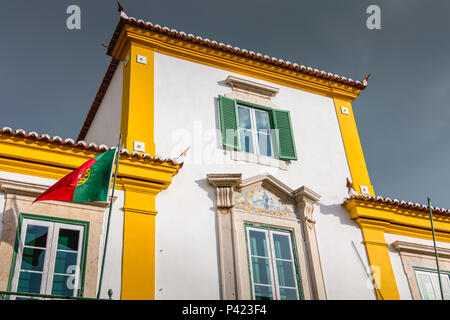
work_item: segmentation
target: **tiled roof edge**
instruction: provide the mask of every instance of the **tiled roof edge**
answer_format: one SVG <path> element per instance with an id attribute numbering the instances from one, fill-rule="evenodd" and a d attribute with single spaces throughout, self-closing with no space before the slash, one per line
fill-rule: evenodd
<path id="1" fill-rule="evenodd" d="M 141 19 L 137 19 L 133 17 L 128 17 L 124 11 L 120 11 L 120 19 L 118 23 L 108 46 L 107 53 L 110 56 L 124 25 L 128 24 L 179 39 L 220 50 L 249 58 L 295 71 L 306 74 L 351 86 L 361 90 L 363 90 L 368 86 L 367 78 L 362 81 L 359 81 L 349 78 L 314 68 L 301 65 L 266 55 L 237 47 L 225 44 L 190 34 L 158 25 L 154 25 L 150 22 L 146 22 Z"/>
<path id="2" fill-rule="evenodd" d="M 96 152 L 104 152 L 109 150 L 112 148 L 102 144 L 98 145 L 92 142 L 88 144 L 83 140 L 75 142 L 74 140 L 69 138 L 64 140 L 58 136 L 51 137 L 47 134 L 40 135 L 34 131 L 28 133 L 22 129 L 15 130 L 15 131 L 8 127 L 0 128 L 0 135 L 7 135 L 31 140 L 40 141 L 52 144 L 85 150 L 88 150 Z M 170 163 L 182 167 L 184 161 L 183 157 L 179 157 L 172 159 L 162 157 L 158 155 L 154 157 L 147 153 L 131 152 L 123 148 L 119 154 L 132 158 L 135 158 L 141 160 L 146 160 L 159 163 Z"/>
<path id="3" fill-rule="evenodd" d="M 425 212 L 429 212 L 428 205 L 422 205 L 418 203 L 406 202 L 402 200 L 395 199 L 393 200 L 389 198 L 384 198 L 380 196 L 375 197 L 370 195 L 352 195 L 352 196 L 344 200 L 343 205 L 344 205 L 353 199 L 374 203 L 387 205 L 391 205 L 407 209 L 411 209 L 420 211 Z M 450 215 L 450 210 L 443 208 L 435 207 L 431 207 L 433 214 Z"/>

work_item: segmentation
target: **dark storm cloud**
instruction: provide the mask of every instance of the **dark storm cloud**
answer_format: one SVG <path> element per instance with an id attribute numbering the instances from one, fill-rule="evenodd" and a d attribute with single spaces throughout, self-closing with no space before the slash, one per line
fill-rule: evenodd
<path id="1" fill-rule="evenodd" d="M 450 111 L 448 103 L 450 98 L 449 23 L 450 2 L 445 0 L 406 0 L 372 1 L 357 0 L 273 1 L 135 1 L 121 0 L 128 15 L 148 21 L 290 61 L 360 80 L 372 72 L 368 87 L 354 103 L 358 127 L 371 179 L 377 194 L 425 204 L 426 195 L 431 197 L 435 206 L 450 207 L 449 167 L 447 163 L 450 155 L 449 129 Z M 101 44 L 109 41 L 118 19 L 116 1 L 24 1 L 16 0 L 2 3 L 0 66 L 1 125 L 65 137 L 76 137 L 109 61 Z M 81 7 L 81 30 L 70 31 L 66 27 L 66 9 L 71 3 Z M 366 25 L 366 9 L 371 3 L 381 7 L 381 30 L 367 30 Z"/>

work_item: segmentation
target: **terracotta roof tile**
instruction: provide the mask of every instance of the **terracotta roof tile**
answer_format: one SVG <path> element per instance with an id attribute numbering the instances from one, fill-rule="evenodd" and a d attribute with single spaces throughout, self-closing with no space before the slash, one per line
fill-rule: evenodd
<path id="1" fill-rule="evenodd" d="M 331 74 L 320 70 L 302 66 L 298 67 L 299 65 L 279 59 L 244 49 L 235 46 L 222 44 L 215 41 L 190 34 L 186 35 L 184 31 L 179 31 L 158 25 L 154 25 L 150 22 L 144 22 L 143 20 L 132 17 L 128 17 L 124 11 L 120 11 L 120 19 L 118 23 L 108 46 L 107 53 L 110 56 L 117 41 L 121 31 L 124 25 L 127 24 L 139 27 L 180 39 L 187 41 L 214 48 L 241 56 L 245 56 L 255 60 L 259 60 L 271 64 L 279 66 L 307 74 L 313 75 L 317 77 L 346 84 L 364 91 L 367 85 L 367 81 L 356 81 L 352 79 Z"/>
<path id="2" fill-rule="evenodd" d="M 58 136 L 51 137 L 47 134 L 43 134 L 39 136 L 35 131 L 28 133 L 22 129 L 13 130 L 7 126 L 2 129 L 0 129 L 0 135 L 4 135 L 26 139 L 30 140 L 39 141 L 62 146 L 79 149 L 92 151 L 97 152 L 110 150 L 111 148 L 103 144 L 98 145 L 92 142 L 88 144 L 82 140 L 76 142 L 72 139 L 69 138 L 64 140 Z M 169 158 L 165 158 L 158 155 L 152 158 L 148 153 L 141 154 L 138 152 L 131 152 L 123 148 L 120 154 L 126 156 L 142 160 L 147 160 L 152 162 L 156 162 L 163 163 L 165 162 L 182 167 L 184 161 L 183 157 L 178 157 L 173 159 Z"/>
<path id="3" fill-rule="evenodd" d="M 165 34 L 169 36 L 214 48 L 222 51 L 229 52 L 263 62 L 276 65 L 305 74 L 309 74 L 320 78 L 343 83 L 361 90 L 365 89 L 367 85 L 367 80 L 359 81 L 355 81 L 338 75 L 315 69 L 273 57 L 272 58 L 267 55 L 263 55 L 247 49 L 242 49 L 213 40 L 207 39 L 180 31 L 166 27 L 162 27 L 158 24 L 154 25 L 150 22 L 145 22 L 142 20 L 127 16 L 125 12 L 121 11 L 120 18 L 107 49 L 107 54 L 110 55 L 124 25 L 128 24 L 144 28 L 156 32 Z M 119 63 L 119 60 L 112 58 L 101 84 L 88 112 L 82 127 L 78 135 L 77 140 L 84 140 L 101 103 Z"/>
<path id="4" fill-rule="evenodd" d="M 352 196 L 344 200 L 343 205 L 347 204 L 350 200 L 354 199 L 363 201 L 375 204 L 388 205 L 395 206 L 401 208 L 415 210 L 424 212 L 429 213 L 428 205 L 422 205 L 418 203 L 406 202 L 402 200 L 395 199 L 393 200 L 388 197 L 384 198 L 380 196 L 375 197 L 370 195 L 352 195 Z M 449 215 L 450 217 L 450 210 L 443 208 L 436 207 L 432 207 L 432 214 Z"/>

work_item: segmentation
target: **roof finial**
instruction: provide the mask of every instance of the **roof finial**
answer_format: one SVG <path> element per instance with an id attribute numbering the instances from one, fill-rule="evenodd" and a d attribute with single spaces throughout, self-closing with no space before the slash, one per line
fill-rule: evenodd
<path id="1" fill-rule="evenodd" d="M 124 8 L 121 6 L 120 2 L 117 2 L 118 6 L 118 11 L 121 12 L 119 13 L 124 12 Z"/>
<path id="2" fill-rule="evenodd" d="M 351 196 L 357 193 L 356 192 L 356 191 L 354 186 L 352 182 L 347 178 L 346 181 L 346 188 L 347 186 L 349 196 Z"/>
<path id="3" fill-rule="evenodd" d="M 365 85 L 367 85 L 368 81 L 369 77 L 370 79 L 371 73 L 370 73 L 364 78 L 363 83 Z"/>

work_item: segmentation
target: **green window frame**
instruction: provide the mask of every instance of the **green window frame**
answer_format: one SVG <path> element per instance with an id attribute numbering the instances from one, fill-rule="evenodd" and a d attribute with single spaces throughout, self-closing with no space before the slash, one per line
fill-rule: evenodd
<path id="1" fill-rule="evenodd" d="M 244 225 L 249 277 L 250 281 L 251 295 L 251 299 L 259 300 L 263 297 L 255 291 L 261 288 L 270 294 L 272 299 L 278 300 L 283 299 L 304 300 L 301 277 L 299 270 L 298 258 L 294 235 L 291 230 L 265 225 L 245 222 Z M 265 254 L 256 254 L 252 248 L 250 232 L 255 231 L 265 235 Z M 274 236 L 280 237 L 289 237 L 289 251 L 285 250 L 285 255 L 289 252 L 291 257 L 281 257 L 276 252 L 281 252 L 280 249 L 276 250 L 277 245 L 275 243 Z M 259 279 L 257 268 L 261 268 L 261 265 L 266 266 L 266 275 L 264 280 Z M 293 298 L 294 288 L 297 297 Z M 291 269 L 293 274 L 289 275 Z M 259 260 L 268 260 L 266 261 L 257 261 Z"/>
<path id="2" fill-rule="evenodd" d="M 442 300 L 439 285 L 438 275 L 437 270 L 433 269 L 426 268 L 420 267 L 413 267 L 414 274 L 416 281 L 420 294 L 422 300 Z M 440 270 L 441 279 L 443 287 L 444 300 L 450 300 L 450 271 Z"/>
<path id="3" fill-rule="evenodd" d="M 9 277 L 7 291 L 19 292 L 19 283 L 21 274 L 27 274 L 41 277 L 39 288 L 34 290 L 39 292 L 28 291 L 28 293 L 50 294 L 83 297 L 89 229 L 89 222 L 24 213 L 20 212 Z M 74 286 L 73 291 L 68 294 L 64 282 L 67 286 L 70 280 Z M 24 270 L 24 258 L 31 259 L 32 263 L 25 262 L 26 267 Z M 34 229 L 37 236 L 41 232 L 39 237 L 34 238 L 28 236 L 33 234 Z M 58 288 L 58 283 L 63 285 Z M 73 242 L 76 238 L 77 243 Z"/>
<path id="4" fill-rule="evenodd" d="M 270 108 L 240 100 L 231 99 L 223 96 L 219 96 L 219 112 L 223 147 L 244 152 L 242 142 L 240 137 L 239 116 L 238 110 L 239 106 L 267 112 L 269 116 L 270 130 L 270 143 L 272 150 L 271 157 L 277 158 L 288 161 L 293 160 L 297 160 L 297 154 L 293 131 L 292 123 L 289 111 Z M 259 141 L 254 134 L 254 143 L 256 147 Z M 257 131 L 258 129 L 252 128 Z"/>

